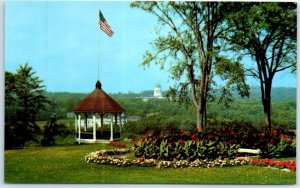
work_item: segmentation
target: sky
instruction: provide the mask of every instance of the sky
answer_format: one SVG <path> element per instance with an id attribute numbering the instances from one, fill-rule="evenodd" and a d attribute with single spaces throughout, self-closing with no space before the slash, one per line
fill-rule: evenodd
<path id="1" fill-rule="evenodd" d="M 125 92 L 138 92 L 152 89 L 156 83 L 160 83 L 163 90 L 167 90 L 174 83 L 169 77 L 167 70 L 160 70 L 159 66 L 153 64 L 146 68 L 141 67 L 144 51 L 152 49 L 150 43 L 155 37 L 154 27 L 158 25 L 155 17 L 139 9 L 134 9 L 129 7 L 129 2 L 107 1 L 102 2 L 66 1 L 54 1 L 50 2 L 44 1 L 5 1 L 5 71 L 15 72 L 19 66 L 28 63 L 33 69 L 46 87 L 46 90 L 52 92 L 60 91 L 75 92 L 91 92 L 95 87 L 96 82 L 98 78 L 98 56 L 99 58 L 99 78 L 105 91 L 110 93 Z M 286 71 L 275 76 L 273 87 L 296 87 L 296 75 Z M 99 8 L 114 32 L 114 36 L 110 37 L 100 30 L 98 23 L 99 15 Z M 248 84 L 258 86 L 258 81 L 248 77 Z"/>

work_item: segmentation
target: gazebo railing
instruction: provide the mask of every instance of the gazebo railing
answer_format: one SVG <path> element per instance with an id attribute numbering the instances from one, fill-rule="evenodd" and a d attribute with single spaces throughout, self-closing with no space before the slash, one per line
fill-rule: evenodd
<path id="1" fill-rule="evenodd" d="M 110 140 L 111 134 L 112 133 L 108 130 L 104 130 L 102 131 L 96 131 L 96 140 Z M 81 132 L 80 135 L 80 139 L 93 139 L 93 132 L 91 131 L 83 131 L 85 132 Z M 114 130 L 113 135 L 114 140 L 121 139 L 121 132 L 119 131 L 115 131 Z M 79 139 L 79 134 L 77 131 L 76 134 L 76 138 Z"/>

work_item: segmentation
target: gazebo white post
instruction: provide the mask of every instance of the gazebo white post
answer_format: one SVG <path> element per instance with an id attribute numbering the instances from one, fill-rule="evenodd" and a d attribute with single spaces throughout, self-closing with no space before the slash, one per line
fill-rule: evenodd
<path id="1" fill-rule="evenodd" d="M 102 112 L 100 115 L 100 128 L 103 127 L 104 122 L 103 124 L 103 118 L 104 114 Z"/>
<path id="2" fill-rule="evenodd" d="M 120 125 L 119 123 L 120 133 L 120 139 L 121 137 L 121 128 L 122 124 L 121 113 L 119 113 L 119 119 Z"/>
<path id="3" fill-rule="evenodd" d="M 111 123 L 110 121 L 111 125 L 111 134 L 110 141 L 113 141 L 113 115 L 111 113 Z"/>
<path id="4" fill-rule="evenodd" d="M 85 119 L 84 120 L 85 124 L 84 129 L 84 131 L 87 131 L 87 121 L 88 115 L 86 114 L 88 113 L 84 114 Z"/>
<path id="5" fill-rule="evenodd" d="M 96 141 L 96 117 L 97 116 L 93 115 L 93 140 Z"/>
<path id="6" fill-rule="evenodd" d="M 77 138 L 76 134 L 77 136 L 77 114 L 75 113 L 74 112 L 75 116 L 75 125 L 74 123 L 75 127 L 75 138 Z"/>
<path id="7" fill-rule="evenodd" d="M 81 132 L 81 117 L 79 113 L 78 118 L 78 132 L 79 136 L 78 137 L 79 141 L 78 141 L 80 145 L 81 134 L 80 136 Z"/>

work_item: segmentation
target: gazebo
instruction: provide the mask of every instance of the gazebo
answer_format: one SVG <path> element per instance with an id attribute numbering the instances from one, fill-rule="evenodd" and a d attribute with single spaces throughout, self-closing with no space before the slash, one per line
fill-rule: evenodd
<path id="1" fill-rule="evenodd" d="M 101 89 L 102 85 L 98 79 L 95 90 L 82 100 L 78 105 L 74 107 L 73 111 L 75 114 L 75 138 L 76 142 L 81 143 L 87 143 L 106 142 L 121 139 L 121 127 L 123 123 L 122 119 L 122 115 L 124 115 L 125 109 L 116 102 L 116 101 Z M 110 126 L 108 130 L 104 127 L 108 125 Z"/>

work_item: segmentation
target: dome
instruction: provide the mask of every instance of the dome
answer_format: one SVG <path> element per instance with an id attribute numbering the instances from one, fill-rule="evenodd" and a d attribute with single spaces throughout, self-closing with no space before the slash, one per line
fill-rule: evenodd
<path id="1" fill-rule="evenodd" d="M 154 86 L 154 87 L 161 88 L 161 87 L 160 83 L 156 83 Z"/>

